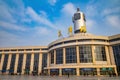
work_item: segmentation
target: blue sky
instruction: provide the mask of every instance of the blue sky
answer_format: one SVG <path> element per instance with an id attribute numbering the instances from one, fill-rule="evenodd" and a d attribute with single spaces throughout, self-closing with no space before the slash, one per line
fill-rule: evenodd
<path id="1" fill-rule="evenodd" d="M 51 42 L 57 39 L 58 39 L 57 34 L 58 30 L 61 30 L 64 37 L 66 37 L 68 36 L 67 31 L 69 26 L 73 26 L 72 19 L 73 14 L 76 12 L 76 8 L 79 7 L 81 11 L 85 13 L 86 17 L 87 32 L 90 33 L 97 35 L 103 35 L 108 36 L 116 34 L 120 34 L 120 0 L 0 0 L 0 47 L 6 47 L 25 46 L 36 46 L 47 45 Z"/>

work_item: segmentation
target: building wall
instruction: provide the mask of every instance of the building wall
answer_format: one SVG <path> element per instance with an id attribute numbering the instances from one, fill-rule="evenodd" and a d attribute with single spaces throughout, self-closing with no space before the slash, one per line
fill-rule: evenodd
<path id="1" fill-rule="evenodd" d="M 115 66 L 114 56 L 110 56 L 114 54 L 113 53 L 112 49 L 110 48 L 111 46 L 109 42 L 109 38 L 105 36 L 96 36 L 91 34 L 83 33 L 79 33 L 81 34 L 77 34 L 67 37 L 68 38 L 63 38 L 55 41 L 49 44 L 49 62 L 47 67 L 45 68 L 51 73 L 49 74 L 56 72 L 54 73 L 58 73 L 60 75 L 64 75 L 66 70 L 66 73 L 71 70 L 72 73 L 69 74 L 79 75 L 77 76 L 84 74 L 82 73 L 83 69 L 87 69 L 90 70 L 90 69 L 95 71 L 96 75 L 102 75 L 102 69 L 106 69 L 108 70 L 112 68 L 115 74 L 116 73 L 117 75 L 116 64 Z M 63 60 L 58 60 L 61 62 L 58 64 L 57 60 L 58 62 L 57 58 L 61 59 Z M 62 54 L 64 55 L 59 55 Z"/>
<path id="2" fill-rule="evenodd" d="M 116 35 L 114 35 L 109 37 L 110 45 L 113 47 L 111 47 L 113 51 L 114 55 L 113 55 L 115 59 L 116 66 L 117 66 L 118 73 L 120 76 L 120 34 Z"/>
<path id="3" fill-rule="evenodd" d="M 105 73 L 107 73 L 111 71 L 117 75 L 116 63 L 118 61 L 119 61 L 117 57 L 116 58 L 115 53 L 116 55 L 119 51 L 118 47 L 117 50 L 113 47 L 117 45 L 119 48 L 120 40 L 119 42 L 120 35 L 107 37 L 108 36 L 98 36 L 86 33 L 81 33 L 79 34 L 75 34 L 65 38 L 62 38 L 52 42 L 47 46 L 39 46 L 35 47 L 35 46 L 24 47 L 6 48 L 0 48 L 0 73 L 8 74 L 11 73 L 32 74 L 33 71 L 35 71 L 39 74 L 42 73 L 52 75 L 58 75 L 60 76 L 68 74 L 68 73 L 72 75 L 77 75 L 77 76 L 86 74 L 89 75 L 105 75 Z M 118 51 L 117 53 L 114 51 Z M 115 56 L 115 58 L 114 60 L 114 56 Z M 118 63 L 117 66 L 119 65 Z M 83 72 L 88 72 L 86 73 Z"/>
<path id="4" fill-rule="evenodd" d="M 42 67 L 44 66 L 41 66 L 45 64 L 42 63 L 42 58 L 43 60 L 42 56 L 48 52 L 47 50 L 49 49 L 45 46 L 39 46 L 37 47 L 24 47 L 8 48 L 1 48 L 0 51 L 0 57 L 1 55 L 0 60 L 0 71 L 1 71 L 0 73 L 9 74 L 9 73 L 13 73 L 17 74 L 15 73 L 28 74 L 32 74 L 32 72 L 33 70 L 39 72 L 37 73 L 41 73 L 42 71 Z"/>

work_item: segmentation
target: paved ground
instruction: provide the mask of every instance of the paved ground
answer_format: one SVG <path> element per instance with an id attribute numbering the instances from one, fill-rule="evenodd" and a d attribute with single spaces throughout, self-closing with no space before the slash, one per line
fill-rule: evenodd
<path id="1" fill-rule="evenodd" d="M 120 80 L 120 77 L 99 77 L 95 76 L 95 77 L 90 76 L 86 77 L 80 76 L 79 77 L 75 76 L 70 76 L 69 78 L 66 76 L 58 77 L 60 76 L 36 76 L 28 75 L 30 76 L 26 75 L 0 75 L 0 80 Z"/>

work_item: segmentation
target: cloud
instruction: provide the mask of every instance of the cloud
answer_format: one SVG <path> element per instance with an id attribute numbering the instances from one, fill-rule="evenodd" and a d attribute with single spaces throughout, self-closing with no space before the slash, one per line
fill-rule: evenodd
<path id="1" fill-rule="evenodd" d="M 2 30 L 2 32 L 0 29 L 0 47 L 7 47 L 5 46 L 9 47 L 13 46 L 14 44 L 14 46 L 18 44 L 17 42 L 20 41 L 19 37 L 14 34 L 12 34 L 8 32 Z"/>
<path id="2" fill-rule="evenodd" d="M 87 27 L 90 28 L 94 27 L 96 24 L 96 22 L 94 20 L 90 19 L 88 19 L 86 23 Z"/>
<path id="3" fill-rule="evenodd" d="M 51 32 L 50 31 L 49 29 L 44 27 L 38 26 L 39 27 L 35 27 L 34 31 L 36 31 L 36 34 L 41 35 L 47 35 Z"/>
<path id="4" fill-rule="evenodd" d="M 116 14 L 116 13 L 120 14 L 120 7 L 116 7 L 114 8 L 108 8 L 103 10 L 103 16 L 107 15 Z"/>
<path id="5" fill-rule="evenodd" d="M 40 11 L 40 15 L 43 16 L 47 18 L 47 13 L 44 11 Z"/>
<path id="6" fill-rule="evenodd" d="M 57 0 L 48 0 L 49 4 L 54 6 L 56 4 Z"/>
<path id="7" fill-rule="evenodd" d="M 120 26 L 120 16 L 114 15 L 110 15 L 105 18 L 107 24 L 113 27 L 115 27 L 120 28 L 119 24 Z"/>
<path id="8" fill-rule="evenodd" d="M 0 20 L 2 20 L 12 22 L 16 22 L 13 17 L 11 13 L 12 10 L 10 8 L 7 4 L 2 1 L 0 1 L 0 11 L 1 9 L 0 16 Z"/>
<path id="9" fill-rule="evenodd" d="M 31 7 L 28 7 L 27 9 L 27 13 L 32 19 L 33 20 L 37 22 L 45 25 L 54 29 L 56 29 L 55 25 L 52 25 L 54 24 L 45 17 L 41 15 L 36 13 Z"/>
<path id="10" fill-rule="evenodd" d="M 0 21 L 0 26 L 7 29 L 20 31 L 25 31 L 26 30 L 23 26 L 19 26 L 13 23 L 14 24 L 2 21 Z"/>
<path id="11" fill-rule="evenodd" d="M 73 16 L 73 15 L 76 11 L 76 7 L 73 5 L 75 4 L 73 4 L 69 2 L 70 3 L 68 3 L 64 5 L 63 6 L 62 10 L 61 11 L 62 13 L 69 16 Z"/>

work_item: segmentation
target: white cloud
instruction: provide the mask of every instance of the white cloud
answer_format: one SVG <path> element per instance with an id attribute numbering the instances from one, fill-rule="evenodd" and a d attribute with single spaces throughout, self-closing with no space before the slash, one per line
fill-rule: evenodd
<path id="1" fill-rule="evenodd" d="M 38 26 L 39 27 L 35 27 L 35 30 L 38 35 L 48 35 L 50 32 L 50 30 L 44 27 Z"/>
<path id="2" fill-rule="evenodd" d="M 40 11 L 40 15 L 43 16 L 47 18 L 47 13 L 44 11 Z"/>
<path id="3" fill-rule="evenodd" d="M 14 44 L 14 46 L 18 44 L 16 43 L 21 40 L 18 38 L 19 37 L 14 34 L 12 34 L 2 30 L 2 32 L 0 29 L 0 47 L 7 47 L 5 46 L 9 47 L 13 46 Z"/>
<path id="4" fill-rule="evenodd" d="M 86 23 L 87 27 L 91 27 L 90 28 L 94 26 L 95 26 L 96 22 L 94 20 L 90 19 L 88 19 Z"/>
<path id="5" fill-rule="evenodd" d="M 114 8 L 108 8 L 103 10 L 103 16 L 108 15 L 115 13 L 119 13 L 120 15 L 120 7 L 116 7 Z"/>
<path id="6" fill-rule="evenodd" d="M 73 5 L 75 4 L 73 4 L 69 2 L 70 3 L 68 3 L 62 6 L 64 7 L 62 8 L 61 12 L 69 16 L 73 16 L 73 15 L 76 11 L 76 7 Z"/>
<path id="7" fill-rule="evenodd" d="M 89 5 L 91 4 L 87 5 L 85 12 L 88 17 L 94 17 L 99 14 L 98 12 L 98 8 L 97 10 L 96 5 Z"/>
<path id="8" fill-rule="evenodd" d="M 0 16 L 0 20 L 2 20 L 12 22 L 16 22 L 13 17 L 11 13 L 11 11 L 12 11 L 8 5 L 1 1 L 0 2 L 0 11 L 1 9 Z"/>
<path id="9" fill-rule="evenodd" d="M 58 1 L 56 0 L 48 0 L 49 4 L 52 5 L 56 5 L 54 4 Z"/>
<path id="10" fill-rule="evenodd" d="M 2 21 L 0 21 L 0 26 L 5 28 L 8 29 L 12 30 L 25 31 L 26 30 L 23 26 L 19 26 L 13 23 L 14 24 Z"/>
<path id="11" fill-rule="evenodd" d="M 120 16 L 114 15 L 110 15 L 105 18 L 106 22 L 109 26 L 120 28 L 119 24 L 120 26 Z"/>
<path id="12" fill-rule="evenodd" d="M 45 17 L 36 13 L 31 7 L 28 7 L 27 9 L 27 13 L 32 19 L 33 20 L 37 22 L 45 25 L 54 29 L 56 29 L 55 24 L 54 26 L 52 22 L 51 22 Z"/>

